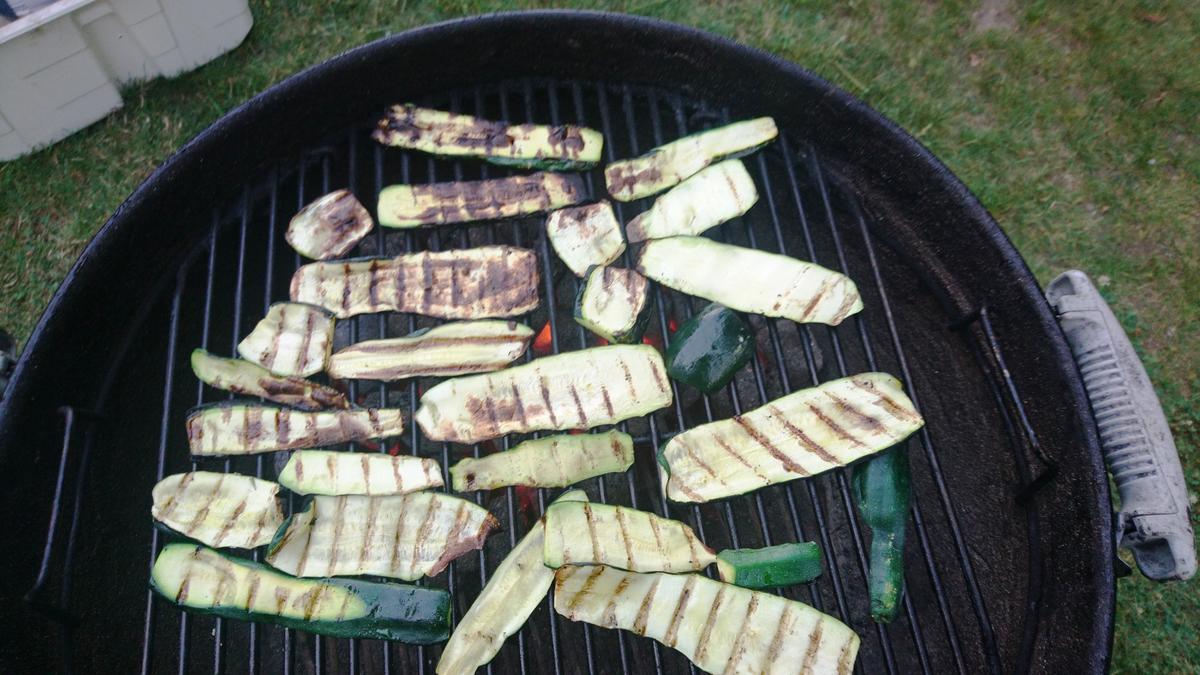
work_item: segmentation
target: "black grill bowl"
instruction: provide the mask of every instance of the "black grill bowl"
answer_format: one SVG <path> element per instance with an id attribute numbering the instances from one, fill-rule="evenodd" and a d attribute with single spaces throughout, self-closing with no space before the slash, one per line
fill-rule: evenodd
<path id="1" fill-rule="evenodd" d="M 300 205 L 335 187 L 350 186 L 372 210 L 377 190 L 388 183 L 495 177 L 508 172 L 472 162 L 444 162 L 377 146 L 366 135 L 372 121 L 392 102 L 412 101 L 517 121 L 582 122 L 605 131 L 609 159 L 634 155 L 664 140 L 734 119 L 772 114 L 782 129 L 781 139 L 746 162 L 763 196 L 748 215 L 714 231 L 718 239 L 786 253 L 850 273 L 864 293 L 866 311 L 835 329 L 756 319 L 761 355 L 729 389 L 705 399 L 679 388 L 676 406 L 628 424 L 640 454 L 632 472 L 584 482 L 592 498 L 634 505 L 693 523 L 713 548 L 816 539 L 826 553 L 824 576 L 784 593 L 842 618 L 863 637 L 859 672 L 1071 672 L 1103 670 L 1109 659 L 1114 597 L 1109 496 L 1093 423 L 1067 346 L 1028 268 L 974 196 L 913 138 L 860 102 L 797 66 L 709 34 L 657 21 L 607 14 L 540 12 L 487 16 L 414 30 L 367 45 L 289 79 L 227 115 L 173 156 L 134 193 L 97 235 L 59 289 L 30 340 L 0 408 L 0 513 L 7 528 L 0 564 L 0 657 L 7 673 L 72 668 L 88 672 L 431 672 L 441 649 L 326 639 L 277 628 L 184 615 L 147 592 L 148 565 L 164 539 L 150 527 L 150 489 L 159 476 L 191 468 L 182 421 L 189 406 L 228 397 L 198 385 L 186 363 L 197 345 L 226 355 L 273 301 L 286 299 L 288 278 L 301 261 L 282 240 L 287 221 Z M 874 367 L 903 377 L 929 424 L 906 444 L 914 476 L 914 504 L 906 559 L 907 597 L 899 618 L 886 628 L 869 621 L 863 570 L 868 533 L 854 515 L 845 470 L 696 509 L 662 504 L 651 452 L 665 434 L 755 407 L 792 389 Z M 639 637 L 566 622 L 542 606 L 495 659 L 493 672 L 686 672 L 689 664 L 676 653 Z M 539 218 L 506 223 L 370 235 L 356 255 L 510 242 L 536 249 L 543 260 L 543 304 L 527 319 L 536 329 L 551 321 L 557 350 L 576 350 L 587 338 L 568 315 L 576 283 L 548 250 Z M 453 589 L 456 618 L 552 495 L 504 491 L 478 496 L 507 529 L 428 584 Z M 366 316 L 339 324 L 338 345 L 429 325 L 428 319 Z M 660 290 L 651 334 L 669 341 L 669 324 L 697 310 L 700 301 Z M 418 382 L 386 386 L 362 383 L 351 393 L 367 404 L 414 405 Z M 430 443 L 415 430 L 400 440 L 405 449 L 452 462 L 482 448 Z M 275 476 L 274 456 L 203 461 L 198 466 Z M 645 201 L 621 206 L 625 220 L 647 206 Z M 591 172 L 588 187 L 603 197 L 601 174 Z"/>

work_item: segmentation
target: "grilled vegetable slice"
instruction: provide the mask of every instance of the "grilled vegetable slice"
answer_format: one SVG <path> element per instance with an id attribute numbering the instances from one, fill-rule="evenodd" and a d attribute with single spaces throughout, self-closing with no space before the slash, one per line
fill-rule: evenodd
<path id="1" fill-rule="evenodd" d="M 709 673 L 835 673 L 845 675 L 852 671 L 859 646 L 859 638 L 849 627 L 805 604 L 765 592 L 736 587 L 695 574 L 677 575 L 661 573 L 638 574 L 604 566 L 560 568 L 556 573 L 554 605 L 557 612 L 571 620 L 591 623 L 602 627 L 623 629 L 654 639 L 682 653 L 699 668 Z"/>
<path id="2" fill-rule="evenodd" d="M 186 421 L 190 450 L 193 455 L 217 455 L 250 454 L 336 444 L 399 435 L 403 430 L 403 418 L 399 409 L 363 409 L 314 412 L 304 412 L 270 406 L 230 402 L 196 408 L 190 413 Z"/>
<path id="3" fill-rule="evenodd" d="M 872 533 L 871 542 L 868 580 L 872 617 L 876 622 L 887 623 L 894 619 L 898 611 L 904 586 L 904 562 L 903 555 L 910 500 L 910 477 L 907 457 L 903 447 L 896 447 L 876 456 L 855 469 L 853 480 L 854 492 L 859 511 Z"/>
<path id="4" fill-rule="evenodd" d="M 491 373 L 447 380 L 424 393 L 415 419 L 430 440 L 472 443 L 513 433 L 543 430 L 584 429 L 618 422 L 652 412 L 672 404 L 672 393 L 666 378 L 661 356 L 653 347 L 645 345 L 612 345 L 541 358 L 528 364 Z"/>
<path id="5" fill-rule="evenodd" d="M 511 485 L 522 485 L 532 487 L 563 487 L 593 477 L 609 473 L 626 471 L 634 461 L 633 438 L 624 432 L 612 430 L 598 434 L 558 435 L 525 441 L 510 450 L 496 453 L 480 458 L 465 458 L 450 468 L 454 491 L 488 490 Z"/>
<path id="6" fill-rule="evenodd" d="M 300 494 L 343 495 L 388 495 L 405 494 L 443 485 L 440 466 L 436 460 L 406 455 L 393 456 L 385 453 L 371 453 L 310 450 L 296 450 L 290 457 L 278 477 L 279 483 L 293 492 Z"/>
<path id="7" fill-rule="evenodd" d="M 507 638 L 520 629 L 548 591 L 554 579 L 554 572 L 542 564 L 544 533 L 544 516 L 530 530 L 505 558 L 457 626 L 444 648 L 436 669 L 438 675 L 471 674 L 494 658 Z M 587 501 L 588 497 L 582 490 L 571 490 L 560 496 L 554 503 Z"/>
<path id="8" fill-rule="evenodd" d="M 264 622 L 335 637 L 392 640 L 414 644 L 428 644 L 445 640 L 450 631 L 451 611 L 449 594 L 445 590 L 399 584 L 337 579 L 299 579 L 287 576 L 256 562 L 227 556 L 208 548 L 191 544 L 176 543 L 165 546 L 159 554 L 151 572 L 150 586 L 162 597 L 189 611 L 233 619 Z"/>
<path id="9" fill-rule="evenodd" d="M 848 316 L 862 310 L 862 302 L 854 282 L 844 275 L 813 264 L 782 255 L 720 243 L 702 237 L 674 237 L 647 242 L 643 247 L 635 268 L 649 278 L 673 289 L 710 300 L 740 311 L 790 319 L 799 322 L 811 322 L 837 325 Z"/>
<path id="10" fill-rule="evenodd" d="M 384 118 L 379 121 L 371 137 L 385 145 L 416 150 L 444 157 L 477 157 L 497 165 L 548 170 L 583 170 L 593 168 L 600 160 L 603 138 L 599 131 L 575 125 L 544 126 L 531 124 L 511 125 L 505 122 L 490 121 L 467 115 L 418 107 L 412 104 L 393 105 Z"/>
<path id="11" fill-rule="evenodd" d="M 307 376 L 323 371 L 329 359 L 333 341 L 334 319 L 329 312 L 317 306 L 299 303 L 274 303 L 269 309 L 267 314 L 238 345 L 238 353 L 246 360 L 259 365 L 276 375 L 285 376 Z"/>
<path id="12" fill-rule="evenodd" d="M 715 553 L 701 542 L 687 524 L 635 509 L 611 505 L 572 502 L 552 505 L 546 510 L 546 536 L 543 562 L 549 567 L 557 568 L 566 565 L 606 565 L 638 572 L 661 571 L 675 573 L 700 570 L 717 560 Z"/>
<path id="13" fill-rule="evenodd" d="M 702 502 L 748 492 L 768 485 L 812 475 L 849 463 L 892 446 L 921 427 L 924 423 L 896 378 L 884 373 L 867 372 L 789 394 L 738 417 L 701 425 L 671 438 L 661 452 L 668 469 L 667 496 L 674 501 Z"/>
<path id="14" fill-rule="evenodd" d="M 197 378 L 215 388 L 252 396 L 257 396 L 282 404 L 306 410 L 319 410 L 323 408 L 348 408 L 349 404 L 344 394 L 332 388 L 300 378 L 276 376 L 260 366 L 241 359 L 225 358 L 213 355 L 202 349 L 194 349 L 191 355 L 191 366 Z"/>
<path id="15" fill-rule="evenodd" d="M 780 587 L 811 581 L 822 573 L 819 545 L 813 542 L 783 544 L 757 549 L 739 549 L 725 550 L 718 553 L 716 562 L 720 579 L 725 582 L 748 588 Z"/>
<path id="16" fill-rule="evenodd" d="M 302 208 L 291 220 L 285 235 L 287 242 L 299 253 L 309 258 L 323 260 L 339 257 L 349 252 L 375 225 L 369 213 L 349 190 L 342 189 L 326 194 Z"/>
<path id="17" fill-rule="evenodd" d="M 314 496 L 304 509 L 293 514 L 275 536 L 266 559 L 270 565 L 295 576 L 349 576 L 371 574 L 409 580 L 436 575 L 458 556 L 480 547 L 499 523 L 487 510 L 470 502 L 438 492 L 418 492 L 405 495 L 383 496 Z"/>
<path id="18" fill-rule="evenodd" d="M 533 174 L 483 180 L 415 185 L 394 185 L 384 188 L 379 194 L 378 215 L 380 224 L 388 227 L 407 228 L 509 218 L 539 213 L 578 203 L 584 199 L 585 193 L 582 179 L 576 175 L 542 172 Z"/>
<path id="19" fill-rule="evenodd" d="M 730 219 L 743 215 L 757 202 L 758 194 L 753 181 L 740 160 L 732 159 L 707 167 L 658 198 L 650 208 L 637 216 L 626 225 L 626 232 L 630 243 L 681 235 L 697 235 Z"/>
<path id="20" fill-rule="evenodd" d="M 605 200 L 592 204 L 556 210 L 547 216 L 546 226 L 548 238 L 556 253 L 576 276 L 583 277 L 592 265 L 607 265 L 617 259 L 625 250 L 626 244 L 610 203 Z"/>
<path id="21" fill-rule="evenodd" d="M 157 483 L 153 489 L 152 515 L 157 520 L 183 535 L 213 547 L 251 548 L 268 543 L 284 518 L 277 497 L 279 486 L 272 482 L 245 475 L 196 471 L 168 476 Z"/>
<path id="22" fill-rule="evenodd" d="M 290 295 L 293 301 L 310 303 L 326 308 L 340 318 L 361 314 L 386 311 L 409 312 L 448 319 L 468 319 L 517 316 L 531 311 L 537 306 L 539 276 L 536 254 L 531 250 L 507 246 L 485 246 L 471 249 L 405 254 L 395 258 L 309 264 L 298 268 L 291 281 Z"/>
<path id="23" fill-rule="evenodd" d="M 334 354 L 331 358 L 328 370 L 330 377 L 337 379 L 349 378 L 391 381 L 420 376 L 450 376 L 491 371 L 505 367 L 524 353 L 533 335 L 532 329 L 514 321 L 481 320 L 446 324 L 417 332 L 402 338 L 374 340 L 357 343 Z"/>
<path id="24" fill-rule="evenodd" d="M 737 313 L 713 302 L 681 325 L 673 337 L 667 351 L 667 372 L 673 379 L 690 385 L 707 394 L 724 387 L 754 355 L 755 341 L 752 329 Z"/>
<path id="25" fill-rule="evenodd" d="M 605 266 L 592 268 L 585 277 L 585 282 L 580 288 L 575 302 L 574 317 L 577 323 L 610 342 L 617 343 L 634 343 L 640 341 L 650 317 L 649 284 L 645 277 L 635 271 Z"/>
<path id="26" fill-rule="evenodd" d="M 774 139 L 778 133 L 774 120 L 770 116 L 735 123 L 685 137 L 655 148 L 636 158 L 611 163 L 604 169 L 608 191 L 617 200 L 630 201 L 646 197 L 667 189 L 694 175 L 706 167 L 723 159 L 740 157 L 750 153 Z"/>

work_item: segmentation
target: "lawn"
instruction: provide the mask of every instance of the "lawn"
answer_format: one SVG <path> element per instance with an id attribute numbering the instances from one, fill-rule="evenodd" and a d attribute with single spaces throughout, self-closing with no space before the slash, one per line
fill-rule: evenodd
<path id="1" fill-rule="evenodd" d="M 661 1 L 568 3 L 656 16 L 715 31 L 798 62 L 860 97 L 911 131 L 969 185 L 1004 227 L 1042 282 L 1066 267 L 1082 267 L 1098 280 L 1143 355 L 1171 421 L 1193 495 L 1200 489 L 1200 175 L 1200 4 L 1189 2 L 1010 2 L 848 1 L 683 3 Z M 130 88 L 125 109 L 60 144 L 22 160 L 0 165 L 0 231 L 9 244 L 0 248 L 0 323 L 21 340 L 27 337 L 51 294 L 87 241 L 130 191 L 177 147 L 225 112 L 268 86 L 350 47 L 423 23 L 508 7 L 503 2 L 289 2 L 253 1 L 256 26 L 241 48 L 192 74 Z M 1120 581 L 1114 668 L 1118 672 L 1200 672 L 1200 589 L 1193 585 L 1158 585 L 1136 577 Z"/>

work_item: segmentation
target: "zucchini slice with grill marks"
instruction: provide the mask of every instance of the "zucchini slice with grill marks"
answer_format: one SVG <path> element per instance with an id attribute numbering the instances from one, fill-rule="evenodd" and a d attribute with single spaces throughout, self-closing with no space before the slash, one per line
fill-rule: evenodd
<path id="1" fill-rule="evenodd" d="M 795 392 L 739 416 L 698 426 L 673 437 L 662 449 L 662 458 L 668 468 L 667 496 L 676 502 L 702 502 L 732 496 L 784 481 L 810 476 L 847 464 L 895 445 L 920 428 L 924 422 L 896 378 L 884 373 L 867 372 Z"/>
<path id="2" fill-rule="evenodd" d="M 188 416 L 186 424 L 191 454 L 200 456 L 250 454 L 337 444 L 401 435 L 403 429 L 403 418 L 400 409 L 363 409 L 308 412 L 270 406 L 230 402 L 195 408 Z"/>
<path id="3" fill-rule="evenodd" d="M 367 210 L 349 190 L 342 189 L 326 194 L 302 208 L 291 220 L 285 235 L 286 241 L 298 252 L 306 257 L 318 260 L 325 260 L 346 255 L 374 226 L 374 222 Z"/>
<path id="4" fill-rule="evenodd" d="M 540 172 L 533 174 L 483 180 L 413 185 L 392 185 L 381 190 L 377 210 L 380 224 L 388 227 L 407 228 L 510 218 L 541 213 L 578 203 L 586 197 L 583 182 L 578 175 Z"/>
<path id="5" fill-rule="evenodd" d="M 246 360 L 264 367 L 273 374 L 284 376 L 307 376 L 323 371 L 328 362 L 332 346 L 335 320 L 329 312 L 316 305 L 298 303 L 274 303 L 269 309 L 267 314 L 238 345 L 238 353 Z"/>
<path id="6" fill-rule="evenodd" d="M 298 494 L 345 495 L 386 495 L 405 494 L 444 485 L 440 466 L 435 459 L 404 455 L 394 456 L 384 453 L 348 452 L 313 450 L 298 450 L 292 453 L 278 477 L 279 484 Z"/>
<path id="7" fill-rule="evenodd" d="M 600 161 L 603 139 L 599 131 L 575 125 L 552 126 L 529 124 L 512 125 L 505 122 L 491 121 L 467 115 L 419 107 L 412 104 L 393 105 L 379 122 L 372 136 L 376 141 L 389 146 L 417 150 L 444 157 L 476 157 L 497 165 L 546 170 L 586 170 L 594 167 Z"/>
<path id="8" fill-rule="evenodd" d="M 756 150 L 775 138 L 779 134 L 774 121 L 769 116 L 731 124 L 688 136 L 655 148 L 638 157 L 611 163 L 604 169 L 608 192 L 619 201 L 630 201 L 646 197 L 670 188 L 720 160 L 744 156 Z"/>
<path id="9" fill-rule="evenodd" d="M 556 568 L 566 565 L 607 565 L 637 572 L 659 571 L 676 573 L 700 570 L 717 561 L 716 553 L 703 544 L 690 527 L 683 523 L 640 510 L 612 505 L 571 502 L 551 505 L 546 512 L 546 535 L 543 560 L 546 566 Z"/>
<path id="10" fill-rule="evenodd" d="M 451 323 L 423 330 L 401 338 L 373 340 L 357 343 L 332 355 L 328 370 L 330 377 L 337 379 L 362 379 L 391 381 L 420 376 L 449 376 L 492 371 L 505 367 L 524 353 L 533 335 L 532 328 L 514 321 L 481 320 Z"/>
<path id="11" fill-rule="evenodd" d="M 699 668 L 710 673 L 752 674 L 769 673 L 834 673 L 846 675 L 852 672 L 860 640 L 851 628 L 810 606 L 769 593 L 737 587 L 694 574 L 634 573 L 605 566 L 585 567 L 561 567 L 555 574 L 554 609 L 566 618 L 609 628 L 624 629 L 653 639 L 682 653 Z"/>
<path id="12" fill-rule="evenodd" d="M 277 403 L 306 410 L 319 410 L 325 408 L 348 408 L 349 404 L 345 395 L 337 390 L 302 378 L 277 376 L 258 365 L 241 359 L 233 359 L 216 356 L 202 349 L 194 349 L 191 355 L 190 364 L 197 378 L 215 388 L 242 394 L 261 397 Z"/>
<path id="13" fill-rule="evenodd" d="M 554 580 L 554 571 L 543 565 L 544 516 L 529 531 L 504 559 L 456 627 L 445 647 L 435 670 L 438 675 L 470 675 L 493 659 L 507 638 L 518 631 L 545 596 Z M 582 490 L 570 490 L 553 502 L 587 501 L 588 497 Z"/>
<path id="14" fill-rule="evenodd" d="M 292 301 L 311 303 L 331 311 L 339 318 L 385 311 L 409 312 L 447 319 L 473 319 L 516 316 L 532 311 L 538 304 L 539 276 L 537 258 L 532 250 L 507 246 L 484 246 L 470 249 L 405 254 L 389 259 L 384 258 L 307 264 L 298 269 L 291 280 L 290 293 Z"/>
<path id="15" fill-rule="evenodd" d="M 514 433 L 544 430 L 586 429 L 644 415 L 670 405 L 673 399 L 662 358 L 657 350 L 647 345 L 612 345 L 541 358 L 527 364 L 491 373 L 451 379 L 438 384 L 424 394 L 415 419 L 428 439 L 433 440 L 472 443 Z"/>
<path id="16" fill-rule="evenodd" d="M 152 515 L 157 520 L 180 534 L 213 547 L 251 548 L 269 543 L 284 519 L 277 497 L 279 486 L 275 483 L 250 476 L 215 472 L 195 471 L 165 477 L 153 487 Z"/>
<path id="17" fill-rule="evenodd" d="M 269 623 L 334 637 L 391 640 L 415 644 L 428 644 L 443 641 L 449 635 L 451 616 L 450 596 L 445 590 L 397 584 L 343 579 L 299 579 L 287 576 L 257 562 L 226 556 L 214 550 L 193 544 L 173 543 L 164 547 L 157 557 L 151 573 L 150 587 L 161 596 L 188 611 L 234 619 Z"/>
<path id="18" fill-rule="evenodd" d="M 656 199 L 651 207 L 627 223 L 626 232 L 630 243 L 681 235 L 696 235 L 747 212 L 759 199 L 754 182 L 740 160 L 733 159 L 716 164 L 704 169 Z"/>
<path id="19" fill-rule="evenodd" d="M 592 268 L 586 276 L 577 296 L 574 311 L 574 317 L 577 323 L 610 342 L 627 344 L 639 342 L 650 318 L 649 281 L 636 271 L 605 266 Z"/>
<path id="20" fill-rule="evenodd" d="M 549 214 L 546 223 L 547 236 L 557 255 L 576 276 L 583 277 L 592 265 L 608 265 L 617 259 L 626 250 L 626 243 L 611 205 L 607 200 L 592 204 L 560 209 Z"/>
<path id="21" fill-rule="evenodd" d="M 603 474 L 626 471 L 634 461 L 633 437 L 620 431 L 611 430 L 606 433 L 550 436 L 526 441 L 509 450 L 495 453 L 479 458 L 465 458 L 450 468 L 454 491 L 488 490 L 513 485 L 522 485 L 530 487 L 562 487 Z"/>
<path id="22" fill-rule="evenodd" d="M 809 322 L 835 325 L 864 307 L 853 280 L 837 272 L 783 255 L 720 243 L 701 237 L 682 236 L 645 242 L 635 268 L 647 277 L 675 290 L 710 300 L 740 311 L 790 319 L 797 322 Z"/>
<path id="23" fill-rule="evenodd" d="M 485 540 L 498 526 L 498 521 L 485 509 L 471 502 L 438 492 L 418 492 L 406 495 L 384 496 L 313 496 L 305 508 L 290 516 L 271 544 L 266 560 L 272 566 L 297 577 L 376 575 L 409 580 L 436 575 L 454 559 L 467 552 L 481 548 Z"/>

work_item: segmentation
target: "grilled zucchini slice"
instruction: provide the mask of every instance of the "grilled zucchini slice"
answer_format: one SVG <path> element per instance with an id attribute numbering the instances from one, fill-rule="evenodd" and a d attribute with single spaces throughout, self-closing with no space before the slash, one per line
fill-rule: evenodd
<path id="1" fill-rule="evenodd" d="M 343 189 L 326 194 L 302 208 L 291 220 L 285 235 L 286 241 L 300 254 L 312 259 L 323 260 L 340 257 L 349 252 L 375 225 L 369 213 L 351 192 Z"/>
<path id="2" fill-rule="evenodd" d="M 649 283 L 645 277 L 635 271 L 605 266 L 592 268 L 585 277 L 585 282 L 579 289 L 574 310 L 574 320 L 597 335 L 612 343 L 635 343 L 640 341 L 650 318 Z"/>
<path id="3" fill-rule="evenodd" d="M 225 556 L 214 550 L 192 544 L 176 543 L 165 546 L 159 554 L 151 572 L 150 587 L 165 599 L 191 612 L 233 619 L 270 623 L 331 637 L 392 640 L 414 644 L 429 644 L 445 640 L 450 631 L 451 614 L 450 595 L 444 590 L 399 584 L 337 579 L 299 579 L 287 576 L 253 561 Z"/>
<path id="4" fill-rule="evenodd" d="M 377 212 L 381 225 L 398 228 L 442 225 L 525 216 L 544 212 L 578 203 L 584 199 L 585 193 L 582 179 L 576 175 L 540 172 L 534 174 L 482 180 L 414 185 L 394 185 L 386 187 L 380 192 Z"/>
<path id="5" fill-rule="evenodd" d="M 737 417 L 701 425 L 671 438 L 661 452 L 668 469 L 667 496 L 677 502 L 705 502 L 748 492 L 772 484 L 810 476 L 847 464 L 895 445 L 920 428 L 924 423 L 896 378 L 884 373 L 868 372 L 795 392 Z"/>
<path id="6" fill-rule="evenodd" d="M 268 543 L 284 519 L 277 497 L 279 486 L 275 483 L 246 475 L 195 471 L 167 476 L 153 487 L 152 515 L 157 520 L 180 534 L 213 547 L 253 548 Z"/>
<path id="7" fill-rule="evenodd" d="M 556 571 L 554 609 L 566 618 L 609 628 L 624 629 L 656 640 L 688 657 L 698 668 L 711 673 L 751 674 L 770 673 L 836 673 L 846 675 L 852 672 L 860 640 L 851 628 L 810 606 L 769 593 L 740 588 L 694 574 L 634 573 L 605 566 L 585 567 L 568 566 Z"/>
<path id="8" fill-rule="evenodd" d="M 374 340 L 357 343 L 334 354 L 331 358 L 328 370 L 330 377 L 337 379 L 363 379 L 391 381 L 420 376 L 449 376 L 492 371 L 505 367 L 524 353 L 533 335 L 532 329 L 514 321 L 481 320 L 451 323 L 419 331 L 402 338 Z"/>
<path id="9" fill-rule="evenodd" d="M 547 236 L 557 255 L 576 276 L 583 277 L 593 265 L 605 266 L 616 260 L 626 250 L 626 243 L 611 205 L 607 200 L 591 204 L 556 210 L 549 214 L 546 223 Z"/>
<path id="10" fill-rule="evenodd" d="M 837 325 L 844 319 L 862 309 L 862 301 L 853 281 L 840 273 L 783 255 L 720 243 L 701 237 L 682 236 L 645 242 L 635 268 L 647 277 L 673 289 L 710 300 L 740 311 L 790 319 L 794 321 Z"/>
<path id="11" fill-rule="evenodd" d="M 384 118 L 379 121 L 371 137 L 384 145 L 421 151 L 443 157 L 476 157 L 497 165 L 520 168 L 578 171 L 593 168 L 599 162 L 603 145 L 603 138 L 599 131 L 575 125 L 548 126 L 531 124 L 512 125 L 505 122 L 490 121 L 471 116 L 405 104 L 392 106 Z"/>
<path id="12" fill-rule="evenodd" d="M 640 510 L 612 505 L 571 502 L 551 505 L 546 512 L 546 536 L 544 550 L 544 562 L 547 567 L 557 568 L 566 565 L 606 565 L 637 572 L 664 572 L 677 573 L 700 570 L 717 561 L 716 553 L 703 544 L 690 527 L 683 523 Z"/>
<path id="13" fill-rule="evenodd" d="M 238 345 L 238 353 L 246 360 L 259 365 L 276 375 L 285 376 L 308 376 L 325 370 L 332 347 L 335 320 L 331 314 L 318 306 L 299 303 L 274 303 L 269 309 L 267 314 Z"/>
<path id="14" fill-rule="evenodd" d="M 228 402 L 195 408 L 189 415 L 186 424 L 191 453 L 198 456 L 251 454 L 337 444 L 400 435 L 403 430 L 403 418 L 400 409 L 364 409 L 311 412 L 296 411 L 272 406 Z"/>
<path id="15" fill-rule="evenodd" d="M 654 204 L 627 224 L 626 232 L 630 243 L 681 235 L 696 235 L 747 212 L 759 200 L 754 182 L 740 160 L 732 159 L 708 167 L 683 182 L 655 200 Z"/>
<path id="16" fill-rule="evenodd" d="M 376 575 L 409 580 L 436 575 L 454 559 L 469 551 L 481 548 L 485 540 L 498 526 L 498 521 L 485 509 L 471 502 L 438 492 L 419 492 L 411 494 L 388 496 L 313 496 L 306 507 L 290 516 L 273 541 L 266 558 L 267 562 L 278 569 L 298 577 Z"/>
<path id="17" fill-rule="evenodd" d="M 292 301 L 311 303 L 331 311 L 339 318 L 385 311 L 408 312 L 449 319 L 474 319 L 517 316 L 531 311 L 537 306 L 539 277 L 537 258 L 532 250 L 507 246 L 485 246 L 469 249 L 404 254 L 394 258 L 308 264 L 298 268 L 291 281 L 290 294 Z"/>
<path id="18" fill-rule="evenodd" d="M 550 436 L 526 441 L 507 451 L 499 452 L 483 457 L 463 459 L 450 469 L 454 491 L 459 491 L 488 490 L 511 485 L 522 485 L 532 487 L 562 487 L 603 474 L 626 471 L 634 461 L 633 437 L 620 431 L 611 430 L 606 433 Z"/>
<path id="19" fill-rule="evenodd" d="M 543 430 L 586 429 L 644 415 L 670 405 L 673 399 L 661 356 L 653 347 L 645 345 L 612 345 L 541 358 L 527 364 L 491 373 L 452 379 L 438 384 L 424 394 L 415 419 L 430 440 L 472 443 L 513 433 Z"/>
<path id="20" fill-rule="evenodd" d="M 770 116 L 735 123 L 685 137 L 655 148 L 636 158 L 611 163 L 604 169 L 608 192 L 618 201 L 631 201 L 652 195 L 672 187 L 720 160 L 740 157 L 755 151 L 775 138 L 779 134 L 774 121 Z"/>
<path id="21" fill-rule="evenodd" d="M 403 455 L 394 456 L 384 453 L 343 452 L 314 450 L 298 450 L 292 453 L 278 477 L 279 484 L 298 494 L 345 495 L 388 495 L 405 494 L 444 485 L 440 466 L 435 459 Z"/>
<path id="22" fill-rule="evenodd" d="M 202 349 L 194 349 L 190 361 L 192 369 L 197 378 L 215 388 L 251 396 L 256 396 L 281 404 L 305 410 L 319 410 L 325 408 L 348 408 L 349 404 L 344 394 L 332 388 L 300 378 L 276 376 L 260 366 L 245 360 L 225 358 L 213 355 Z"/>

